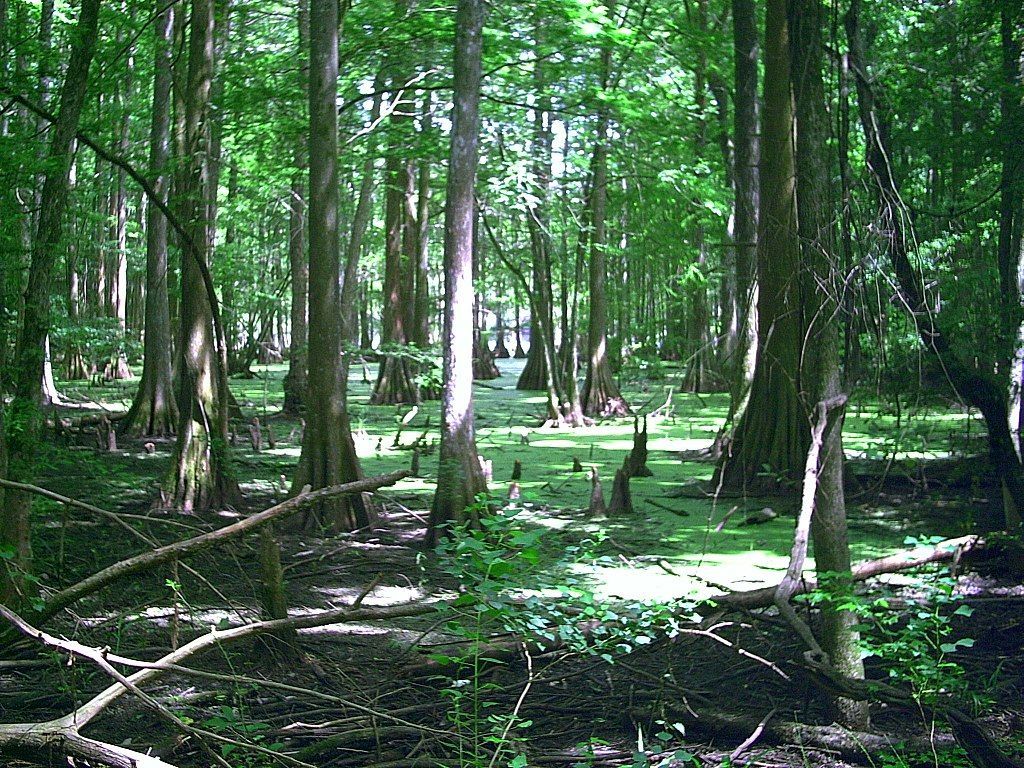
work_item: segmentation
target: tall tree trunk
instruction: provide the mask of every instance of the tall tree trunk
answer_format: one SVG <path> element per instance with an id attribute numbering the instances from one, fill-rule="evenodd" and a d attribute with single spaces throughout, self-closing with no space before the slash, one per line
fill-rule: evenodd
<path id="1" fill-rule="evenodd" d="M 143 372 L 139 387 L 122 428 L 133 435 L 162 436 L 173 432 L 178 416 L 173 390 L 172 367 L 172 334 L 170 320 L 168 285 L 168 221 L 157 205 L 149 204 L 146 211 L 146 237 L 147 257 Z M 174 15 L 180 11 L 176 4 L 157 0 L 157 14 L 155 19 L 153 100 L 149 150 L 149 172 L 155 192 L 164 203 L 168 200 L 170 141 L 170 120 Z"/>
<path id="2" fill-rule="evenodd" d="M 799 274 L 800 258 L 795 206 L 792 96 L 790 84 L 790 43 L 785 0 L 769 0 L 766 11 L 764 113 L 760 175 L 760 230 L 757 250 L 759 343 L 749 402 L 740 419 L 730 445 L 717 466 L 715 484 L 729 490 L 755 493 L 796 486 L 802 475 L 809 438 L 807 414 L 800 398 L 801 323 Z"/>
<path id="3" fill-rule="evenodd" d="M 100 0 L 83 0 L 67 70 L 60 95 L 56 121 L 52 127 L 45 174 L 40 197 L 39 220 L 32 249 L 21 330 L 13 363 L 13 397 L 4 419 L 7 477 L 28 481 L 34 476 L 37 450 L 41 437 L 43 421 L 41 384 L 46 358 L 46 344 L 51 324 L 51 290 L 60 250 L 63 217 L 66 209 L 72 145 L 86 93 L 89 70 L 96 44 Z M 30 495 L 22 491 L 6 490 L 0 512 L 0 547 L 14 553 L 0 564 L 0 603 L 17 607 L 33 590 L 29 576 L 31 568 Z"/>
<path id="4" fill-rule="evenodd" d="M 405 114 L 399 104 L 406 81 L 405 76 L 394 72 L 391 79 L 392 101 L 390 122 L 394 132 L 385 166 L 385 263 L 383 305 L 382 347 L 392 347 L 382 349 L 377 380 L 370 398 L 371 405 L 420 402 L 419 389 L 415 381 L 415 366 L 407 356 L 395 354 L 394 349 L 405 346 L 409 340 L 409 311 L 413 297 L 408 294 L 408 279 L 412 265 L 407 263 L 409 236 L 407 198 L 411 179 L 407 160 L 401 155 L 411 117 L 406 108 Z"/>
<path id="5" fill-rule="evenodd" d="M 798 226 L 804 266 L 803 309 L 808 328 L 808 341 L 803 365 L 808 411 L 842 394 L 840 355 L 840 324 L 842 272 L 835 258 L 832 227 L 834 200 L 828 156 L 829 127 L 822 74 L 823 58 L 822 32 L 826 19 L 820 0 L 794 0 L 790 9 L 793 34 L 793 67 L 797 130 L 796 157 Z M 842 424 L 844 411 L 840 410 L 827 424 L 821 448 L 819 473 L 811 524 L 816 569 L 820 583 L 827 584 L 832 598 L 822 606 L 821 644 L 834 668 L 847 678 L 864 679 L 864 670 L 856 614 L 836 608 L 847 603 L 853 592 L 844 491 Z M 833 701 L 836 717 L 845 726 L 864 731 L 868 724 L 868 703 L 839 698 Z"/>
<path id="6" fill-rule="evenodd" d="M 173 505 L 184 511 L 216 507 L 235 502 L 239 495 L 237 483 L 230 473 L 228 437 L 228 394 L 223 339 L 216 339 L 214 297 L 209 294 L 202 270 L 209 262 L 209 228 L 208 179 L 209 135 L 207 123 L 214 62 L 214 0 L 192 0 L 189 33 L 189 53 L 186 100 L 184 167 L 177 183 L 178 210 L 188 234 L 188 240 L 182 244 L 179 345 L 177 351 L 178 378 L 176 395 L 179 417 L 172 469 L 166 481 L 166 489 Z"/>
<path id="7" fill-rule="evenodd" d="M 444 349 L 441 438 L 437 487 L 433 502 L 427 534 L 428 545 L 435 543 L 443 525 L 450 522 L 474 524 L 475 498 L 488 490 L 476 448 L 472 391 L 472 355 L 473 295 L 472 272 L 474 224 L 476 209 L 474 193 L 479 144 L 479 106 L 482 75 L 482 31 L 485 8 L 483 0 L 458 0 L 456 15 L 455 72 L 450 159 L 446 198 L 444 258 L 445 276 Z"/>
<path id="8" fill-rule="evenodd" d="M 126 341 L 127 331 L 128 256 L 127 232 L 128 210 L 127 175 L 123 167 L 115 170 L 115 189 L 112 196 L 111 215 L 114 228 L 113 236 L 114 250 L 110 273 L 110 313 L 116 322 L 121 341 Z M 117 85 L 115 103 L 121 111 L 118 133 L 118 152 L 123 157 L 127 157 L 130 144 L 130 129 L 131 125 L 130 106 L 133 93 L 133 78 L 134 62 L 133 45 L 128 45 L 125 77 Z M 132 376 L 123 342 L 112 353 L 105 373 L 107 378 L 118 380 L 128 379 Z M 129 10 L 129 19 L 133 14 Z"/>
<path id="9" fill-rule="evenodd" d="M 536 187 L 527 203 L 527 219 L 530 235 L 532 266 L 531 284 L 526 291 L 530 310 L 530 346 L 526 356 L 527 361 L 517 382 L 517 390 L 548 390 L 548 420 L 559 418 L 558 370 L 549 366 L 549 358 L 554 359 L 554 307 L 550 298 L 551 278 L 551 240 L 549 223 L 550 187 L 552 172 L 552 112 L 546 63 L 542 54 L 545 37 L 543 20 L 538 17 L 534 21 L 535 48 L 537 52 L 533 75 L 533 82 L 537 103 L 534 115 L 532 156 L 533 174 Z"/>
<path id="10" fill-rule="evenodd" d="M 590 259 L 589 283 L 590 295 L 588 342 L 588 367 L 582 395 L 582 409 L 589 416 L 628 416 L 629 409 L 614 380 L 608 355 L 607 324 L 608 311 L 605 292 L 607 231 L 606 214 L 608 191 L 607 163 L 609 118 L 607 105 L 602 103 L 598 108 L 596 136 L 592 160 Z M 606 44 L 600 54 L 601 88 L 602 92 L 610 86 L 611 50 Z"/>
<path id="11" fill-rule="evenodd" d="M 760 136 L 757 89 L 758 79 L 759 38 L 754 0 L 732 0 L 735 93 L 733 120 L 734 162 L 734 217 L 733 252 L 735 256 L 735 306 L 730 312 L 735 318 L 735 341 L 730 344 L 733 349 L 729 368 L 730 394 L 730 422 L 740 414 L 752 383 L 757 350 L 756 271 L 758 241 Z"/>
<path id="12" fill-rule="evenodd" d="M 303 139 L 295 149 L 295 172 L 291 186 L 289 202 L 289 262 L 291 277 L 291 292 L 289 366 L 284 382 L 284 412 L 294 415 L 300 413 L 305 400 L 308 372 L 307 346 L 308 328 L 307 323 L 309 274 L 305 245 L 305 219 L 307 164 L 308 150 Z M 300 58 L 308 48 L 309 26 L 309 13 L 307 0 L 299 0 L 297 16 L 299 52 Z"/>
<path id="13" fill-rule="evenodd" d="M 707 270 L 707 249 L 704 222 L 699 220 L 694 223 L 693 240 L 696 251 L 696 269 L 686 287 L 688 315 L 687 319 L 686 370 L 682 385 L 687 391 L 699 393 L 708 390 L 713 363 L 712 346 L 710 342 L 711 330 L 711 314 L 709 306 L 706 274 Z M 704 156 L 706 150 L 708 126 L 707 56 L 702 49 L 698 54 L 697 65 L 695 69 L 694 99 L 697 118 L 697 130 L 694 144 L 698 156 Z M 707 34 L 707 0 L 697 0 L 697 25 L 703 34 Z"/>
<path id="14" fill-rule="evenodd" d="M 53 22 L 55 6 L 55 0 L 42 0 L 40 7 L 40 19 L 38 32 L 39 58 L 38 78 L 39 84 L 39 104 L 45 108 L 50 107 L 54 79 L 51 71 L 52 64 Z M 41 391 L 41 403 L 46 406 L 62 403 L 62 397 L 56 387 L 52 367 L 49 334 L 43 342 L 44 354 L 42 373 L 39 383 Z M 45 180 L 45 174 L 40 174 L 37 178 L 33 194 L 36 214 L 36 239 L 41 218 L 43 187 Z M 36 116 L 36 135 L 45 135 L 48 125 L 46 120 L 41 116 Z M 39 142 L 39 168 L 44 168 L 47 152 L 45 142 Z M 25 218 L 27 242 L 32 242 L 31 217 Z"/>
<path id="15" fill-rule="evenodd" d="M 358 267 L 363 248 L 364 237 L 372 217 L 374 181 L 374 160 L 372 151 L 368 153 L 362 164 L 362 173 L 356 208 L 353 218 L 349 240 L 347 244 L 344 271 L 343 290 L 341 300 L 345 331 L 343 340 L 359 343 L 364 349 L 369 349 L 370 342 L 361 338 L 360 330 L 369 330 L 369 323 L 360 323 L 357 314 L 357 299 L 360 308 L 365 306 L 365 299 L 359 300 L 360 293 L 365 294 L 365 286 L 358 285 Z M 369 123 L 371 127 L 379 121 L 382 104 L 381 92 L 383 85 L 383 77 L 379 73 L 375 80 L 374 91 Z"/>
<path id="16" fill-rule="evenodd" d="M 297 493 L 306 485 L 316 489 L 360 478 L 361 470 L 352 439 L 346 406 L 346 386 L 342 356 L 342 309 L 339 299 L 340 253 L 339 249 L 337 156 L 338 150 L 337 106 L 339 8 L 336 0 L 310 0 L 309 154 L 310 192 L 309 201 L 309 362 L 307 422 L 299 465 L 292 491 Z M 336 530 L 353 530 L 372 523 L 372 509 L 362 497 L 324 500 L 313 508 L 306 519 L 321 524 L 329 524 Z"/>
<path id="17" fill-rule="evenodd" d="M 82 286 L 80 266 L 80 250 L 77 242 L 69 242 L 66 259 L 68 319 L 72 329 L 80 328 L 82 315 Z M 76 342 L 72 342 L 65 348 L 65 374 L 67 380 L 83 380 L 89 377 L 82 346 Z M 69 178 L 69 194 L 73 196 L 77 180 L 79 163 L 73 160 Z M 6 343 L 0 337 L 0 344 Z M 77 151 L 73 150 L 71 154 L 75 155 Z"/>
<path id="18" fill-rule="evenodd" d="M 474 220 L 472 268 L 472 278 L 474 285 L 473 329 L 473 379 L 478 380 L 489 380 L 497 378 L 501 375 L 495 362 L 495 357 L 483 335 L 483 320 L 484 314 L 483 297 L 475 288 L 478 282 L 483 255 L 482 242 L 479 236 L 479 216 L 475 215 Z"/>
<path id="19" fill-rule="evenodd" d="M 416 218 L 417 226 L 414 305 L 413 342 L 422 349 L 430 346 L 430 325 L 431 307 L 429 277 L 429 235 L 430 231 L 429 212 L 431 174 L 430 163 L 424 158 L 420 160 L 417 187 L 417 205 Z M 431 131 L 431 91 L 424 93 L 424 100 L 420 131 L 421 137 L 427 137 Z"/>

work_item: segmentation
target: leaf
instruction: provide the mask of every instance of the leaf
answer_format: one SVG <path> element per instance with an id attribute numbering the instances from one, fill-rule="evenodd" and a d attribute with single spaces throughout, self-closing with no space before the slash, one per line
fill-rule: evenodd
<path id="1" fill-rule="evenodd" d="M 509 763 L 509 768 L 524 768 L 528 765 L 527 757 L 522 753 L 515 756 Z"/>

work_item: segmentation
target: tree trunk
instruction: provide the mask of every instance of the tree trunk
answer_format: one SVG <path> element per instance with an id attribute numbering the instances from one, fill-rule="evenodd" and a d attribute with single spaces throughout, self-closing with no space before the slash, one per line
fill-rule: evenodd
<path id="1" fill-rule="evenodd" d="M 828 158 L 829 125 L 822 77 L 823 51 L 821 35 L 827 21 L 820 0 L 794 0 L 790 17 L 793 34 L 793 67 L 797 130 L 796 159 L 798 226 L 804 266 L 803 310 L 808 322 L 808 341 L 804 364 L 808 411 L 818 403 L 836 400 L 842 393 L 839 326 L 843 275 L 836 265 L 832 232 L 834 201 Z M 833 667 L 846 678 L 865 679 L 856 614 L 835 608 L 852 598 L 853 588 L 844 493 L 842 424 L 845 410 L 841 409 L 826 424 L 822 437 L 818 477 L 811 523 L 816 571 L 820 582 L 826 585 L 832 599 L 822 606 L 821 644 Z M 836 718 L 844 726 L 864 731 L 869 723 L 867 703 L 838 698 L 833 700 Z"/>
<path id="2" fill-rule="evenodd" d="M 408 227 L 407 195 L 411 180 L 407 160 L 400 155 L 411 115 L 401 114 L 398 101 L 405 85 L 405 78 L 394 73 L 391 79 L 392 101 L 390 122 L 394 133 L 385 166 L 385 263 L 383 304 L 382 349 L 377 380 L 370 398 L 370 403 L 376 405 L 420 402 L 420 392 L 415 380 L 415 366 L 407 356 L 396 354 L 396 349 L 405 346 L 409 340 L 409 311 L 413 297 L 408 294 L 408 276 L 413 265 L 408 262 Z"/>
<path id="3" fill-rule="evenodd" d="M 40 197 L 39 220 L 32 249 L 21 330 L 13 362 L 14 396 L 4 416 L 6 461 L 6 476 L 25 481 L 33 477 L 43 423 L 40 385 L 44 372 L 48 335 L 51 324 L 51 289 L 60 249 L 63 217 L 66 209 L 72 145 L 85 97 L 89 70 L 96 44 L 100 0 L 83 0 L 66 75 L 60 95 L 57 119 L 52 128 L 45 175 Z M 15 607 L 21 604 L 32 590 L 32 582 L 27 579 L 31 569 L 30 496 L 24 491 L 6 490 L 0 512 L 0 547 L 11 550 L 14 556 L 4 559 L 0 572 L 0 602 Z"/>
<path id="4" fill-rule="evenodd" d="M 203 275 L 209 256 L 209 206 L 207 201 L 209 141 L 207 126 L 214 55 L 214 0 L 192 0 L 186 99 L 184 167 L 177 183 L 178 210 L 189 237 L 182 245 L 179 342 L 177 353 L 178 378 L 176 395 L 179 417 L 172 469 L 166 481 L 166 490 L 173 506 L 184 511 L 218 507 L 235 502 L 240 494 L 229 469 L 228 420 L 228 398 L 225 363 L 220 339 L 215 339 L 214 317 L 216 312 Z"/>
<path id="5" fill-rule="evenodd" d="M 496 319 L 495 336 L 496 340 L 494 352 L 494 357 L 498 359 L 509 359 L 511 356 L 506 344 L 506 328 L 504 322 L 503 310 L 500 306 L 496 311 Z"/>
<path id="6" fill-rule="evenodd" d="M 292 491 L 297 495 L 307 484 L 314 490 L 360 478 L 362 474 L 352 438 L 346 406 L 346 386 L 342 353 L 342 310 L 339 299 L 340 253 L 339 249 L 337 153 L 338 7 L 336 0 L 312 0 L 310 5 L 309 158 L 310 184 L 309 211 L 309 364 L 307 415 L 301 457 Z M 315 505 L 306 520 L 331 525 L 336 531 L 351 531 L 373 523 L 372 509 L 362 496 L 349 499 L 326 499 Z"/>
<path id="7" fill-rule="evenodd" d="M 483 296 L 475 290 L 474 295 L 473 318 L 473 380 L 490 380 L 500 377 L 500 372 L 497 367 L 494 354 L 483 334 Z M 480 264 L 482 257 L 482 244 L 479 234 L 479 215 L 474 215 L 473 249 L 472 264 L 472 279 L 475 286 L 479 278 Z"/>
<path id="8" fill-rule="evenodd" d="M 517 299 L 514 309 L 515 319 L 515 326 L 514 330 L 515 340 L 515 348 L 513 354 L 513 359 L 526 359 L 528 355 L 522 344 L 522 321 L 521 308 L 518 301 L 518 292 Z"/>
<path id="9" fill-rule="evenodd" d="M 295 415 L 301 411 L 305 400 L 308 373 L 307 344 L 308 264 L 305 247 L 306 161 L 307 149 L 303 140 L 295 150 L 295 172 L 291 186 L 289 212 L 289 260 L 291 282 L 289 368 L 284 381 L 284 412 Z M 303 55 L 308 46 L 309 28 L 309 13 L 307 0 L 300 0 L 297 14 L 299 57 Z"/>
<path id="10" fill-rule="evenodd" d="M 414 306 L 413 342 L 423 350 L 430 346 L 430 326 L 431 306 L 429 280 L 429 235 L 430 231 L 429 212 L 431 172 L 429 162 L 423 157 L 419 165 L 416 218 L 417 225 Z M 424 93 L 424 101 L 420 131 L 421 137 L 427 137 L 431 130 L 431 91 Z"/>
<path id="11" fill-rule="evenodd" d="M 483 0 L 458 0 L 456 15 L 455 72 L 450 159 L 446 198 L 444 258 L 445 275 L 444 348 L 441 437 L 437 488 L 433 501 L 427 534 L 427 544 L 434 545 L 445 523 L 474 523 L 476 497 L 488 491 L 476 447 L 472 393 L 472 355 L 473 295 L 472 272 L 474 224 L 476 210 L 474 190 L 478 157 L 480 91 L 482 76 L 482 31 L 485 8 Z"/>
<path id="12" fill-rule="evenodd" d="M 609 118 L 607 105 L 602 103 L 598 108 L 596 136 L 592 159 L 592 185 L 590 197 L 590 213 L 591 217 L 589 281 L 590 295 L 588 343 L 588 367 L 582 395 L 582 409 L 587 416 L 628 416 L 629 409 L 614 380 L 608 355 L 607 324 L 608 311 L 605 292 L 606 270 L 606 214 L 608 191 L 607 164 Z M 605 44 L 600 52 L 600 86 L 603 92 L 610 86 L 611 49 Z"/>
<path id="13" fill-rule="evenodd" d="M 757 493 L 797 486 L 802 475 L 808 441 L 806 411 L 801 401 L 799 368 L 802 342 L 799 275 L 800 259 L 795 206 L 792 96 L 790 85 L 789 33 L 785 0 L 769 0 L 766 17 L 763 149 L 760 172 L 760 229 L 757 254 L 759 343 L 748 405 L 740 418 L 731 444 L 718 464 L 714 484 L 730 491 Z"/>
<path id="14" fill-rule="evenodd" d="M 536 187 L 533 200 L 528 202 L 527 213 L 532 259 L 532 277 L 530 287 L 526 290 L 530 312 L 530 345 L 524 366 L 516 385 L 519 390 L 548 390 L 548 419 L 559 417 L 558 372 L 548 362 L 554 359 L 553 303 L 550 298 L 551 280 L 550 256 L 551 244 L 549 221 L 549 201 L 552 161 L 551 97 L 548 91 L 547 74 L 544 58 L 540 54 L 545 38 L 542 20 L 538 19 L 534 21 L 535 44 L 538 52 L 533 74 L 534 88 L 537 95 L 537 107 L 534 111 L 533 142 L 533 171 Z M 520 341 L 517 328 L 517 346 Z"/>
<path id="15" fill-rule="evenodd" d="M 116 320 L 121 340 L 125 340 L 127 329 L 128 255 L 127 233 L 128 211 L 127 176 L 122 167 L 115 170 L 115 190 L 112 196 L 111 217 L 114 224 L 113 238 L 114 250 L 110 273 L 110 315 Z M 129 106 L 133 93 L 133 79 L 134 59 L 130 43 L 127 52 L 127 64 L 126 77 L 118 82 L 115 103 L 121 111 L 118 141 L 118 153 L 123 157 L 127 157 L 130 144 L 130 119 Z M 112 353 L 105 372 L 105 378 L 119 380 L 130 379 L 132 375 L 123 346 L 119 344 Z"/>
<path id="16" fill-rule="evenodd" d="M 734 166 L 733 172 L 735 189 L 733 243 L 735 278 L 734 307 L 729 312 L 735 319 L 735 340 L 728 343 L 732 350 L 727 373 L 730 384 L 730 407 L 726 423 L 728 428 L 742 415 L 753 378 L 757 349 L 757 288 L 755 278 L 758 242 L 760 133 L 757 96 L 759 41 L 754 0 L 732 0 L 735 95 L 733 120 Z"/>
<path id="17" fill-rule="evenodd" d="M 365 345 L 361 343 L 360 326 L 357 316 L 357 297 L 360 292 L 365 293 L 365 288 L 358 285 L 358 268 L 363 246 L 363 240 L 372 216 L 374 180 L 374 161 L 371 154 L 363 162 L 362 173 L 356 209 L 352 221 L 350 237 L 347 245 L 342 296 L 341 300 L 344 324 L 343 340 L 361 344 L 366 349 L 371 345 L 365 338 Z M 379 74 L 374 82 L 375 95 L 372 104 L 369 125 L 374 125 L 379 120 L 382 100 L 380 93 L 383 85 L 383 78 Z M 361 325 L 368 333 L 368 320 Z M 358 302 L 365 308 L 365 300 Z"/>
<path id="18" fill-rule="evenodd" d="M 149 204 L 146 213 L 146 235 L 147 257 L 143 371 L 138 391 L 121 429 L 134 435 L 161 436 L 172 433 L 178 417 L 173 390 L 172 367 L 172 334 L 170 320 L 168 286 L 168 221 L 157 205 Z M 168 164 L 170 148 L 170 104 L 172 80 L 172 52 L 174 17 L 180 10 L 175 2 L 169 5 L 162 0 L 157 0 L 157 15 L 155 21 L 155 47 L 153 101 L 149 151 L 149 171 L 155 192 L 166 204 L 169 183 Z"/>

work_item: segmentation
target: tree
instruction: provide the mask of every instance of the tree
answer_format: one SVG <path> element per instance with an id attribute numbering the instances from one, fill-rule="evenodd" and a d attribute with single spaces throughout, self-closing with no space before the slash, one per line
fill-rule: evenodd
<path id="1" fill-rule="evenodd" d="M 803 265 L 802 308 L 808 324 L 808 341 L 802 367 L 807 412 L 820 411 L 818 404 L 836 400 L 843 394 L 840 355 L 840 332 L 842 271 L 836 259 L 833 244 L 834 200 L 828 150 L 829 123 L 822 77 L 823 55 L 822 32 L 827 20 L 820 0 L 795 0 L 790 9 L 790 25 L 793 37 L 793 84 L 796 114 L 796 179 L 798 223 Z M 821 583 L 827 584 L 832 597 L 822 608 L 821 644 L 834 668 L 846 678 L 864 679 L 860 637 L 855 627 L 859 619 L 853 612 L 837 609 L 852 596 L 852 578 L 844 491 L 843 408 L 831 412 L 824 410 L 825 425 L 811 527 L 816 569 Z M 867 703 L 838 698 L 833 701 L 839 722 L 848 727 L 864 730 L 868 723 Z"/>
<path id="2" fill-rule="evenodd" d="M 86 94 L 90 68 L 96 45 L 100 0 L 83 0 L 66 74 L 59 98 L 57 118 L 52 128 L 44 179 L 40 195 L 39 219 L 32 248 L 21 329 L 14 358 L 13 399 L 4 416 L 4 443 L 7 476 L 22 479 L 34 477 L 36 455 L 43 427 L 42 396 L 39 382 L 43 380 L 48 335 L 52 324 L 51 289 L 61 244 L 63 219 L 66 210 L 72 147 Z M 31 584 L 25 577 L 30 573 L 32 556 L 30 521 L 31 498 L 25 491 L 7 489 L 2 498 L 3 505 L 0 511 L 0 549 L 11 550 L 0 571 L 0 603 L 19 605 L 31 590 Z"/>
<path id="3" fill-rule="evenodd" d="M 582 411 L 589 416 L 628 416 L 629 409 L 613 377 L 609 359 L 607 330 L 608 310 L 605 293 L 607 240 L 608 152 L 609 108 L 604 95 L 611 83 L 611 48 L 606 42 L 600 52 L 600 79 L 601 99 L 597 111 L 597 127 L 591 167 L 590 210 L 591 222 L 589 280 L 590 295 L 588 341 L 588 367 L 582 395 Z"/>
<path id="4" fill-rule="evenodd" d="M 412 202 L 416 186 L 414 166 L 402 153 L 408 141 L 413 116 L 411 110 L 402 106 L 408 79 L 399 63 L 394 63 L 391 79 L 391 127 L 393 131 L 385 167 L 385 266 L 383 288 L 382 356 L 380 360 L 377 380 L 370 398 L 371 404 L 418 403 L 421 399 L 413 362 L 408 356 L 396 354 L 394 348 L 408 345 L 413 334 L 414 284 L 416 265 L 415 206 Z M 409 3 L 405 2 L 402 9 L 408 13 Z"/>
<path id="5" fill-rule="evenodd" d="M 342 355 L 343 326 L 339 292 L 340 259 L 338 222 L 337 127 L 338 35 L 339 20 L 338 5 L 334 0 L 311 0 L 310 7 L 309 143 L 309 366 L 306 426 L 299 465 L 293 485 L 293 493 L 298 493 L 306 486 L 317 489 L 360 478 L 362 473 L 351 435 L 346 405 L 345 368 Z M 349 499 L 325 499 L 314 506 L 312 519 L 341 531 L 364 527 L 372 521 L 373 510 L 362 496 Z"/>
<path id="6" fill-rule="evenodd" d="M 185 153 L 182 170 L 177 182 L 178 211 L 188 236 L 181 244 L 182 252 L 179 344 L 177 350 L 178 381 L 176 394 L 179 417 L 172 469 L 166 481 L 166 490 L 173 506 L 184 511 L 216 507 L 235 501 L 240 494 L 229 467 L 228 423 L 229 397 L 226 374 L 226 353 L 217 318 L 216 295 L 209 290 L 208 275 L 210 208 L 207 204 L 209 140 L 207 125 L 214 60 L 214 0 L 192 0 L 189 30 L 189 51 L 185 103 Z"/>
<path id="7" fill-rule="evenodd" d="M 758 80 L 758 53 L 759 47 L 754 0 L 732 0 L 734 71 L 735 88 L 733 121 L 734 167 L 733 175 L 735 192 L 733 244 L 735 280 L 734 306 L 728 308 L 728 315 L 726 348 L 732 357 L 731 393 L 734 410 L 747 393 L 753 374 L 753 365 L 756 353 L 756 313 L 754 309 L 759 197 L 759 138 L 757 90 Z"/>
<path id="8" fill-rule="evenodd" d="M 478 158 L 480 93 L 482 76 L 482 34 L 484 15 L 484 0 L 458 0 L 456 16 L 453 113 L 445 214 L 444 266 L 445 276 L 444 343 L 441 438 L 437 486 L 430 515 L 426 543 L 435 544 L 443 524 L 474 523 L 471 512 L 477 497 L 487 491 L 476 447 L 472 391 L 473 371 L 472 351 L 474 291 L 472 277 L 474 222 L 476 211 L 474 190 Z"/>
<path id="9" fill-rule="evenodd" d="M 755 493 L 797 483 L 800 477 L 809 440 L 807 414 L 800 397 L 800 367 L 802 343 L 800 292 L 800 252 L 797 234 L 789 30 L 784 0 L 770 0 L 765 23 L 764 118 L 761 143 L 759 231 L 757 253 L 758 294 L 758 348 L 749 402 L 738 422 L 730 445 L 717 466 L 715 485 L 729 490 Z"/>
<path id="10" fill-rule="evenodd" d="M 305 245 L 306 163 L 307 149 L 301 141 L 295 152 L 295 172 L 291 186 L 289 202 L 289 265 L 291 277 L 291 291 L 289 367 L 285 382 L 284 411 L 296 415 L 302 409 L 306 392 L 308 371 L 307 349 L 308 335 L 307 321 L 309 276 Z M 309 13 L 307 0 L 300 0 L 297 11 L 299 56 L 303 55 L 308 46 L 309 26 Z"/>
<path id="11" fill-rule="evenodd" d="M 146 297 L 143 369 L 139 388 L 121 429 L 131 433 L 150 436 L 162 436 L 173 432 L 178 416 L 173 390 L 172 369 L 172 341 L 168 289 L 168 223 L 164 214 L 157 206 L 152 204 L 147 208 L 146 229 Z M 159 0 L 154 28 L 154 64 L 152 110 L 149 150 L 149 170 L 155 193 L 166 203 L 169 178 L 168 165 L 170 150 L 170 118 L 172 74 L 172 51 L 174 16 L 178 9 L 176 3 L 168 4 Z"/>

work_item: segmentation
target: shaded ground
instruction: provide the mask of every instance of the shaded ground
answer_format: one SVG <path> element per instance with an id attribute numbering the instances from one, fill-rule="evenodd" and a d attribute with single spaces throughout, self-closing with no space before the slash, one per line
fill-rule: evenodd
<path id="1" fill-rule="evenodd" d="M 267 678 L 348 698 L 352 706 L 240 682 L 223 684 L 168 678 L 155 689 L 180 713 L 209 728 L 294 750 L 311 765 L 407 765 L 486 764 L 480 743 L 501 733 L 528 681 L 519 719 L 498 765 L 524 750 L 532 763 L 643 764 L 634 753 L 649 751 L 648 762 L 663 762 L 684 748 L 702 764 L 717 765 L 769 711 L 778 719 L 828 723 L 820 698 L 785 660 L 800 656 L 788 629 L 768 620 L 729 616 L 715 638 L 686 636 L 664 640 L 664 610 L 651 608 L 649 642 L 632 642 L 633 653 L 611 665 L 593 653 L 532 654 L 530 675 L 520 652 L 497 664 L 439 670 L 424 657 L 424 649 L 451 655 L 468 645 L 433 616 L 391 625 L 336 625 L 303 633 L 301 663 L 269 664 L 267 649 L 258 642 L 204 657 L 203 668 Z M 693 600 L 727 587 L 744 589 L 776 583 L 786 566 L 795 500 L 699 498 L 712 466 L 679 457 L 709 444 L 726 411 L 725 395 L 673 395 L 671 415 L 650 422 L 651 477 L 632 481 L 637 519 L 587 520 L 590 480 L 571 470 L 573 456 L 598 469 L 607 484 L 631 446 L 632 424 L 626 420 L 573 431 L 536 430 L 544 410 L 541 396 L 513 390 L 519 363 L 502 360 L 504 376 L 475 388 L 480 451 L 494 462 L 494 492 L 503 498 L 515 460 L 523 462 L 521 529 L 543 529 L 546 554 L 584 545 L 568 570 L 581 589 L 625 616 L 636 601 Z M 980 463 L 961 460 L 981 447 L 978 422 L 955 410 L 875 406 L 852 406 L 845 435 L 853 473 L 850 504 L 852 546 L 857 560 L 894 552 L 908 537 L 957 536 L 990 516 L 993 494 Z M 422 474 L 384 492 L 385 530 L 325 538 L 293 533 L 283 535 L 283 559 L 293 612 L 347 604 L 378 578 L 364 605 L 400 603 L 458 584 L 415 548 L 430 499 L 436 455 L 426 449 Z M 156 658 L 179 636 L 223 622 L 234 624 L 256 616 L 255 540 L 231 544 L 191 562 L 232 604 L 183 572 L 160 571 L 81 602 L 63 632 L 138 658 Z M 224 523 L 233 513 L 203 518 L 177 516 L 152 507 L 168 462 L 169 444 L 158 444 L 153 455 L 131 442 L 115 454 L 99 453 L 86 436 L 51 450 L 41 485 L 119 512 L 139 515 L 131 523 L 164 542 Z M 978 642 L 944 657 L 966 670 L 964 692 L 990 695 L 987 716 L 996 733 L 1021 741 L 1021 647 L 1024 643 L 1024 597 L 997 574 L 960 580 L 975 614 L 954 628 Z M 252 510 L 284 497 L 297 458 L 301 426 L 277 415 L 283 366 L 232 385 L 246 410 L 271 426 L 277 447 L 254 453 L 239 433 L 237 471 Z M 42 501 L 37 504 L 36 552 L 45 585 L 63 586 L 137 550 L 134 542 L 107 525 Z M 438 404 L 424 404 L 395 441 L 398 424 L 409 408 L 370 407 L 360 368 L 353 367 L 352 416 L 365 472 L 374 475 L 410 465 L 412 443 L 437 444 Z M 66 667 L 57 659 L 44 666 L 0 667 L 0 707 L 4 721 L 42 719 L 62 711 L 105 682 L 80 664 Z M 796 746 L 783 749 L 756 744 L 736 764 L 771 766 L 842 765 L 849 760 L 880 766 L 957 764 L 955 755 L 906 758 L 899 738 L 929 733 L 928 725 L 878 711 L 876 721 L 896 728 L 891 752 L 842 755 Z M 180 766 L 208 764 L 208 759 L 155 723 L 127 698 L 89 733 L 155 746 Z M 932 601 L 914 578 L 890 577 L 898 610 Z M 131 386 L 68 392 L 113 407 L 126 405 Z M 661 383 L 626 392 L 643 413 L 662 405 L 667 394 Z M 747 513 L 770 505 L 780 516 L 764 525 L 737 526 Z M 564 563 L 536 574 L 537 588 L 567 580 Z M 741 655 L 722 640 L 780 662 L 778 671 Z M 268 756 L 229 754 L 233 766 L 268 765 Z M 485 725 L 476 729 L 452 713 L 476 711 Z M 723 712 L 747 718 L 730 729 L 713 717 Z M 576 598 L 556 595 L 548 600 L 570 610 Z"/>

